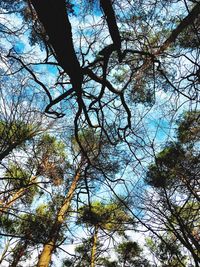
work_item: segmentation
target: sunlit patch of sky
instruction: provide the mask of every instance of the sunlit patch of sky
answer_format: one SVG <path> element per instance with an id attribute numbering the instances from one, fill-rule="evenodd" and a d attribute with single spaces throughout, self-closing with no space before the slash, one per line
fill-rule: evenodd
<path id="1" fill-rule="evenodd" d="M 93 1 L 81 0 L 76 1 L 72 0 L 71 2 L 73 5 L 74 12 L 77 17 L 83 17 L 84 14 L 92 14 L 96 16 L 102 16 L 102 14 L 99 2 L 98 0 Z"/>
<path id="2" fill-rule="evenodd" d="M 16 52 L 20 54 L 24 52 L 25 48 L 25 44 L 22 42 L 20 41 L 13 46 L 15 47 L 13 47 Z"/>

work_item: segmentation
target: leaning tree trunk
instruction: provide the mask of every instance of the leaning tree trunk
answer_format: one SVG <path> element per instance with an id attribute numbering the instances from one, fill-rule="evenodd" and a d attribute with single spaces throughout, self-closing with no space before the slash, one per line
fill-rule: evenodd
<path id="1" fill-rule="evenodd" d="M 20 188 L 17 192 L 13 194 L 12 198 L 6 203 L 3 203 L 3 201 L 0 201 L 0 212 L 4 212 L 8 209 L 20 198 L 24 195 L 26 194 L 26 192 L 27 188 L 28 188 L 36 183 L 37 176 L 33 176 L 30 181 L 28 185 L 26 187 Z"/>
<path id="2" fill-rule="evenodd" d="M 45 244 L 44 245 L 43 250 L 41 254 L 40 255 L 37 267 L 48 267 L 50 263 L 53 252 L 56 246 L 62 224 L 63 224 L 64 220 L 66 214 L 69 210 L 72 198 L 76 189 L 78 181 L 80 180 L 80 172 L 78 171 L 75 176 L 73 180 L 67 195 L 57 215 L 56 220 L 53 226 L 48 240 L 50 240 Z"/>
<path id="3" fill-rule="evenodd" d="M 98 234 L 98 225 L 96 225 L 95 228 L 93 237 L 93 241 L 91 255 L 91 267 L 95 267 L 96 257 L 97 246 Z"/>

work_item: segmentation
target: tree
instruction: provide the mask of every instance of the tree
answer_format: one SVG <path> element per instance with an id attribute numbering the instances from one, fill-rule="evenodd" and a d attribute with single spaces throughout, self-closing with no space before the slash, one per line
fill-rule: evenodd
<path id="1" fill-rule="evenodd" d="M 52 190 L 51 195 L 60 199 L 55 210 L 48 227 L 49 231 L 44 231 L 45 240 L 38 240 L 38 244 L 43 243 L 44 248 L 39 258 L 38 264 L 43 264 L 45 259 L 47 266 L 50 263 L 51 257 L 57 246 L 62 243 L 60 236 L 66 225 L 66 218 L 68 218 L 73 198 L 78 185 L 80 182 L 80 188 L 87 182 L 86 186 L 90 183 L 98 183 L 98 179 L 103 177 L 103 173 L 114 173 L 113 168 L 117 171 L 115 161 L 113 166 L 107 161 L 103 167 L 105 158 L 104 153 L 109 157 L 108 148 L 103 152 L 96 143 L 96 138 L 92 138 L 92 134 L 88 132 L 83 135 L 81 139 L 86 138 L 84 144 L 84 150 L 85 154 L 81 152 L 74 139 L 72 145 L 74 149 L 76 161 L 71 166 L 66 157 L 66 147 L 61 141 L 57 141 L 55 137 L 46 134 L 29 142 L 27 150 L 28 154 L 27 160 L 22 164 L 21 162 L 11 166 L 7 169 L 4 180 L 9 182 L 10 190 L 4 193 L 4 199 L 2 209 L 6 216 L 8 207 L 12 213 L 8 212 L 11 216 L 15 214 L 21 201 L 24 207 L 29 209 L 31 204 L 32 200 L 37 198 L 31 193 L 37 192 L 39 197 L 45 197 L 44 192 L 48 190 Z M 13 264 L 17 264 L 21 258 L 17 251 L 27 251 L 26 245 L 33 242 L 31 231 L 32 226 L 28 223 L 26 227 L 28 234 L 24 233 L 27 241 L 23 246 L 23 240 L 16 244 L 15 252 L 13 259 Z M 4 229 L 3 235 L 17 237 L 15 233 L 9 227 Z M 46 258 L 46 251 L 50 251 L 49 258 Z M 60 188 L 56 197 L 56 187 Z M 31 221 L 32 217 L 26 220 Z M 53 246 L 49 242 L 54 242 Z M 75 171 L 75 177 L 72 176 Z M 87 167 L 87 172 L 84 171 Z M 94 173 L 96 177 L 94 178 Z M 91 179 L 91 181 L 86 180 Z M 31 214 L 30 216 L 35 216 Z"/>
<path id="2" fill-rule="evenodd" d="M 86 239 L 82 239 L 81 244 L 76 246 L 75 249 L 75 256 L 70 258 L 67 258 L 64 262 L 62 267 L 67 266 L 82 267 L 91 266 L 91 253 L 93 242 L 93 238 L 88 237 L 90 238 Z M 102 246 L 98 241 L 96 244 L 96 248 L 98 249 L 100 255 L 103 252 L 102 247 Z M 99 260 L 96 261 L 99 263 Z"/>
<path id="3" fill-rule="evenodd" d="M 62 203 L 57 211 L 56 217 L 53 224 L 51 231 L 49 235 L 48 240 L 44 245 L 43 249 L 38 262 L 38 266 L 49 266 L 50 261 L 53 253 L 57 244 L 59 234 L 62 227 L 67 217 L 75 192 L 77 188 L 80 183 L 84 179 L 86 186 L 86 190 L 89 191 L 88 184 L 90 179 L 92 180 L 94 173 L 97 181 L 99 168 L 101 177 L 107 173 L 112 171 L 112 164 L 109 164 L 109 161 L 106 162 L 105 166 L 103 166 L 104 160 L 104 151 L 102 148 L 100 149 L 98 144 L 96 141 L 98 137 L 98 133 L 93 132 L 85 130 L 80 137 L 79 140 L 82 139 L 82 143 L 83 149 L 81 150 L 77 145 L 76 140 L 74 144 L 74 150 L 76 153 L 77 163 L 72 167 L 73 171 L 73 176 L 68 186 L 66 195 L 65 195 Z"/>
<path id="4" fill-rule="evenodd" d="M 156 156 L 156 163 L 149 166 L 146 178 L 147 183 L 155 188 L 157 195 L 157 200 L 155 199 L 157 205 L 155 210 L 155 203 L 149 206 L 150 210 L 155 214 L 160 223 L 160 227 L 167 231 L 177 244 L 175 246 L 183 246 L 190 252 L 196 266 L 199 266 L 199 246 L 198 242 L 199 238 L 199 221 L 198 217 L 199 211 L 199 197 L 197 191 L 199 176 L 198 172 L 199 164 L 199 154 L 197 146 L 199 126 L 199 119 L 198 112 L 194 113 L 187 113 L 181 121 L 178 128 L 178 142 L 170 143 Z M 172 247 L 167 243 L 166 238 L 160 244 L 166 249 Z"/>
<path id="5" fill-rule="evenodd" d="M 26 89 L 26 84 L 23 84 L 23 80 L 18 77 L 19 80 L 12 86 L 19 86 L 19 90 L 16 94 L 15 88 L 9 88 L 9 83 L 4 76 L 4 78 L 0 77 L 2 84 L 2 88 L 0 88 L 1 101 L 1 105 L 0 109 L 1 113 L 0 118 L 0 136 L 1 134 L 0 143 L 0 161 L 7 157 L 11 152 L 21 148 L 27 141 L 31 140 L 34 136 L 38 135 L 48 128 L 49 123 L 47 120 L 44 126 L 45 120 L 43 116 L 38 117 L 39 113 L 35 112 L 34 101 L 34 96 L 32 96 L 30 100 L 24 96 Z"/>
<path id="6" fill-rule="evenodd" d="M 4 158 L 8 158 L 9 155 L 17 150 L 23 149 L 22 148 L 24 144 L 32 139 L 36 136 L 47 130 L 53 122 L 47 119 L 45 115 L 41 113 L 41 109 L 39 107 L 41 103 L 39 100 L 36 92 L 31 92 L 32 85 L 30 80 L 25 78 L 25 74 L 19 71 L 20 67 L 18 64 L 13 64 L 12 60 L 5 60 L 3 55 L 7 52 L 3 50 L 2 55 L 3 58 L 1 62 L 0 71 L 0 80 L 1 84 L 0 91 L 0 99 L 1 103 L 0 108 L 0 160 L 1 163 Z"/>
<path id="7" fill-rule="evenodd" d="M 129 241 L 121 242 L 123 243 L 119 244 L 116 250 L 118 255 L 118 261 L 120 262 L 120 266 L 125 267 L 133 266 L 140 267 L 149 267 L 151 266 L 147 259 L 142 255 L 141 254 L 142 250 L 136 242 L 131 241 L 127 240 Z"/>
<path id="8" fill-rule="evenodd" d="M 0 203 L 2 207 L 0 207 L 0 211 L 5 213 L 12 205 L 14 205 L 17 200 L 22 200 L 26 202 L 24 203 L 31 203 L 38 189 L 37 184 L 37 176 L 33 176 L 29 173 L 22 169 L 20 166 L 16 165 L 10 165 L 12 166 L 8 166 L 8 168 L 5 174 L 5 180 L 7 180 L 11 188 L 4 191 L 3 198 L 4 200 L 0 202 Z"/>
<path id="9" fill-rule="evenodd" d="M 158 239 L 160 238 L 148 238 L 146 241 L 149 248 L 151 252 L 157 259 L 160 263 L 162 267 L 171 266 L 175 266 L 179 267 L 183 266 L 187 266 L 187 257 L 181 250 L 181 246 L 175 242 L 173 244 L 170 240 L 171 236 L 169 235 L 163 240 Z"/>
<path id="10" fill-rule="evenodd" d="M 1 194 L 3 195 L 1 203 L 2 206 L 0 210 L 4 212 L 16 203 L 15 202 L 20 200 L 26 203 L 30 204 L 38 191 L 38 186 L 44 182 L 42 181 L 40 182 L 38 178 L 42 176 L 43 178 L 47 177 L 54 185 L 58 185 L 62 183 L 63 179 L 64 171 L 68 164 L 66 161 L 66 156 L 64 150 L 64 144 L 57 141 L 55 137 L 45 134 L 40 137 L 36 140 L 29 141 L 29 143 L 25 149 L 27 149 L 29 154 L 24 164 L 18 161 L 11 163 L 6 168 L 2 181 L 4 181 L 6 189 Z M 31 151 L 32 149 L 32 154 L 30 157 Z"/>
<path id="11" fill-rule="evenodd" d="M 151 266 L 147 259 L 141 254 L 142 250 L 137 243 L 132 241 L 128 239 L 124 239 L 121 243 L 120 242 L 113 251 L 113 252 L 117 254 L 115 256 L 116 260 L 111 260 L 107 257 L 104 256 L 106 249 L 102 247 L 104 246 L 98 242 L 97 247 L 98 253 L 98 257 L 96 257 L 95 266 L 114 267 L 130 267 L 134 266 L 141 267 Z M 87 266 L 92 266 L 91 261 L 91 252 L 93 245 L 91 238 L 90 238 L 86 240 L 82 240 L 82 244 L 75 247 L 75 257 L 73 258 L 69 258 L 65 261 L 64 262 L 63 267 L 66 266 L 72 266 L 76 267 Z"/>
<path id="12" fill-rule="evenodd" d="M 16 265 L 29 247 L 36 248 L 34 246 L 48 241 L 44 238 L 49 236 L 48 230 L 42 229 L 39 222 L 41 219 L 37 213 L 41 213 L 41 209 L 36 210 L 36 214 L 32 214 L 30 211 L 33 200 L 35 200 L 43 196 L 46 185 L 51 184 L 56 188 L 62 184 L 66 167 L 69 165 L 66 159 L 66 155 L 62 141 L 57 141 L 55 137 L 46 134 L 29 141 L 26 148 L 28 152 L 28 156 L 24 162 L 16 162 L 7 167 L 4 177 L 5 186 L 6 190 L 2 191 L 3 197 L 0 210 L 7 221 L 6 222 L 6 228 L 2 225 L 4 232 L 0 235 L 7 236 L 5 235 L 22 238 L 16 245 L 14 250 L 12 266 Z M 56 197 L 53 193 L 54 201 L 54 207 L 48 203 L 48 207 L 51 208 L 51 212 L 52 216 L 47 221 L 47 215 L 42 215 L 43 220 L 48 224 L 48 228 L 51 228 L 53 223 L 55 214 L 58 211 L 54 209 L 59 202 L 59 207 L 63 199 L 61 195 Z M 15 212 L 19 213 L 17 217 L 19 219 L 13 221 L 13 215 L 15 219 Z M 21 211 L 21 204 L 26 211 L 28 208 L 28 213 Z M 11 221 L 15 228 L 10 227 L 9 219 Z M 31 229 L 35 229 L 33 235 Z M 47 225 L 42 227 L 47 229 Z M 25 226 L 23 223 L 25 220 Z"/>
<path id="13" fill-rule="evenodd" d="M 5 217 L 2 227 L 7 228 L 7 233 L 16 237 L 18 236 L 18 239 L 14 248 L 11 248 L 11 254 L 8 260 L 10 262 L 10 266 L 14 267 L 16 266 L 20 266 L 20 262 L 24 263 L 26 259 L 30 257 L 30 253 L 39 245 L 44 243 L 48 241 L 48 237 L 52 227 L 55 217 L 55 212 L 58 207 L 55 206 L 60 204 L 61 200 L 52 199 L 52 203 L 48 203 L 47 205 L 42 204 L 37 207 L 34 213 L 23 214 L 17 218 L 9 219 Z M 63 229 L 60 231 L 58 239 L 61 240 L 63 233 Z"/>
<path id="14" fill-rule="evenodd" d="M 104 233 L 108 232 L 111 237 L 115 232 L 120 235 L 124 235 L 126 230 L 128 229 L 128 226 L 134 223 L 125 210 L 119 206 L 119 203 L 110 203 L 106 205 L 102 203 L 98 202 L 94 202 L 89 206 L 84 206 L 80 208 L 80 213 L 78 222 L 86 224 L 88 227 L 92 227 L 93 229 L 91 252 L 90 266 L 93 267 L 96 265 L 97 255 L 97 250 L 98 238 L 99 232 L 103 231 Z"/>

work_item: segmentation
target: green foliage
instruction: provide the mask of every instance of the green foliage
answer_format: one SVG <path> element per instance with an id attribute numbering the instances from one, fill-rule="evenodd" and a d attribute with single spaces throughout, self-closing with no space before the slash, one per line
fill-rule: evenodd
<path id="1" fill-rule="evenodd" d="M 49 212 L 44 213 L 42 214 L 38 214 L 36 211 L 36 214 L 27 215 L 23 215 L 19 221 L 19 224 L 17 228 L 17 232 L 20 233 L 25 236 L 31 241 L 33 242 L 33 244 L 41 243 L 46 242 L 52 226 L 52 219 L 49 213 Z M 30 229 L 34 229 L 34 233 L 32 230 Z"/>
<path id="2" fill-rule="evenodd" d="M 15 247 L 12 250 L 11 256 L 12 256 L 10 260 L 9 258 L 9 266 L 14 266 L 23 267 L 23 261 L 28 258 L 31 258 L 31 256 L 28 250 L 29 242 L 29 241 L 25 239 L 26 240 L 22 240 L 16 243 Z"/>
<path id="3" fill-rule="evenodd" d="M 67 160 L 67 156 L 65 150 L 65 145 L 62 141 L 57 141 L 56 137 L 45 134 L 38 140 L 35 151 L 36 159 L 34 160 L 30 159 L 30 164 L 32 164 L 37 167 L 37 175 L 40 175 L 48 177 L 54 184 L 55 185 L 60 185 L 62 182 L 64 178 L 64 172 L 68 167 L 69 169 L 69 164 Z"/>
<path id="4" fill-rule="evenodd" d="M 166 266 L 175 267 L 180 267 L 186 264 L 187 257 L 183 255 L 182 254 L 180 245 L 176 242 L 172 242 L 173 238 L 172 236 L 170 240 L 170 236 L 169 236 L 162 240 L 161 240 L 154 238 L 148 238 L 146 239 L 146 243 L 149 248 L 160 262 L 161 262 L 163 267 L 168 267 Z"/>
<path id="5" fill-rule="evenodd" d="M 76 256 L 77 260 L 76 266 L 78 267 L 78 266 L 82 267 L 86 266 L 90 266 L 91 258 L 92 241 L 92 238 L 88 238 L 90 239 L 84 239 L 82 240 L 82 244 L 78 245 L 75 249 Z M 97 245 L 99 248 L 99 243 Z"/>
<path id="6" fill-rule="evenodd" d="M 127 241 L 120 243 L 118 247 L 114 251 L 118 254 L 115 256 L 118 256 L 116 260 L 112 260 L 107 257 L 105 257 L 103 253 L 105 252 L 105 251 L 102 245 L 98 243 L 97 255 L 96 260 L 96 266 L 109 267 L 123 267 L 125 266 L 130 267 L 134 266 L 135 267 L 151 267 L 150 263 L 149 262 L 142 254 L 142 250 L 136 242 L 130 241 Z M 67 264 L 62 267 L 68 266 L 79 267 L 87 267 L 91 266 L 91 254 L 92 240 L 90 239 L 84 239 L 82 244 L 77 246 L 75 250 L 75 252 L 76 256 L 72 258 L 67 259 Z"/>
<path id="7" fill-rule="evenodd" d="M 29 182 L 30 182 L 31 174 L 20 166 L 12 163 L 10 166 L 9 165 L 5 174 L 5 178 L 14 186 L 12 187 L 19 189 L 19 188 L 28 186 Z"/>
<path id="8" fill-rule="evenodd" d="M 122 257 L 123 261 L 126 260 L 130 260 L 132 258 L 139 256 L 142 250 L 141 249 L 137 243 L 132 241 L 126 241 L 128 242 L 124 242 L 119 245 L 117 249 L 117 252 L 120 257 Z"/>
<path id="9" fill-rule="evenodd" d="M 87 238 L 89 239 L 82 239 L 82 243 L 81 244 L 76 246 L 75 250 L 75 254 L 74 257 L 68 258 L 65 261 L 64 259 L 63 266 L 61 267 L 69 267 L 67 266 L 74 267 L 90 267 L 91 263 L 91 254 L 92 244 L 93 242 L 92 238 Z M 100 250 L 102 246 L 98 241 L 97 246 L 98 250 Z M 99 260 L 98 258 L 97 261 L 97 265 L 98 267 Z"/>
<path id="10" fill-rule="evenodd" d="M 55 210 L 53 210 L 51 206 L 47 204 L 41 204 L 41 205 L 37 207 L 35 213 L 29 214 L 25 214 L 21 215 L 19 219 L 16 220 L 16 224 L 15 231 L 19 234 L 26 237 L 30 242 L 32 245 L 44 243 L 48 241 L 48 238 L 52 230 L 55 218 Z M 59 238 L 61 238 L 62 234 L 63 234 L 61 230 L 60 233 Z"/>
<path id="11" fill-rule="evenodd" d="M 198 16 L 192 24 L 187 27 L 184 31 L 182 31 L 178 38 L 178 43 L 181 47 L 186 48 L 198 48 L 200 44 L 200 16 Z"/>
<path id="12" fill-rule="evenodd" d="M 70 259 L 65 259 L 62 264 L 62 267 L 73 267 L 73 261 Z"/>
<path id="13" fill-rule="evenodd" d="M 40 156 L 40 153 L 42 157 L 45 158 L 51 157 L 51 156 L 56 158 L 57 157 L 62 158 L 63 160 L 66 158 L 65 145 L 63 142 L 57 140 L 56 137 L 52 136 L 48 134 L 44 134 L 38 141 L 36 150 Z"/>
<path id="14" fill-rule="evenodd" d="M 86 155 L 92 159 L 92 158 L 96 158 L 99 152 L 100 144 L 100 134 L 96 131 L 94 129 L 88 128 L 79 132 L 78 139 L 77 141 L 73 136 L 72 141 L 72 143 L 74 151 L 78 154 L 81 153 L 88 154 Z M 79 144 L 80 143 L 82 147 L 82 152 Z"/>
<path id="15" fill-rule="evenodd" d="M 187 232 L 192 234 L 194 240 L 195 239 L 198 243 L 199 236 L 198 232 L 200 228 L 199 226 L 200 224 L 200 219 L 199 214 L 200 208 L 200 204 L 199 202 L 195 202 L 191 200 L 192 201 L 188 201 L 184 206 L 184 209 L 182 206 L 174 205 L 173 206 L 173 213 L 170 217 L 170 223 L 168 227 L 173 233 L 173 229 L 171 228 L 175 227 L 180 224 L 184 227 Z"/>
<path id="16" fill-rule="evenodd" d="M 149 166 L 145 179 L 148 184 L 158 188 L 162 187 L 166 187 L 171 184 L 176 180 L 177 173 L 176 168 L 179 166 L 180 162 L 184 160 L 185 156 L 185 152 L 181 146 L 178 144 L 170 143 L 157 155 L 156 159 L 156 163 Z"/>
<path id="17" fill-rule="evenodd" d="M 16 219 L 15 221 L 12 217 L 11 219 L 7 214 L 1 214 L 0 219 L 0 229 L 7 233 L 14 233 L 14 234 L 16 233 L 15 229 L 17 222 L 16 224 Z"/>
<path id="18" fill-rule="evenodd" d="M 199 239 L 199 234 L 196 233 L 199 231 L 199 212 L 200 208 L 198 191 L 199 171 L 200 158 L 199 155 L 199 146 L 197 141 L 199 141 L 199 112 L 187 112 L 183 117 L 179 124 L 178 131 L 178 138 L 177 142 L 167 144 L 163 150 L 157 156 L 155 160 L 155 164 L 150 165 L 146 177 L 146 182 L 155 188 L 157 193 L 155 203 L 149 205 L 150 207 L 150 212 L 159 219 L 158 225 L 162 224 L 166 232 L 162 234 L 163 240 L 160 240 L 158 244 L 149 243 L 149 247 L 151 247 L 152 251 L 156 251 L 160 261 L 164 262 L 165 266 L 182 266 L 185 262 L 186 257 L 182 254 L 184 246 L 189 251 L 194 259 L 198 258 L 198 253 L 199 247 L 198 243 Z"/>
<path id="19" fill-rule="evenodd" d="M 177 136 L 178 139 L 177 142 L 172 142 L 168 143 L 162 151 L 156 155 L 155 164 L 151 164 L 148 169 L 145 180 L 148 184 L 158 188 L 167 187 L 171 186 L 176 183 L 180 184 L 181 180 L 186 179 L 191 182 L 195 179 L 194 175 L 198 168 L 199 162 L 199 155 L 195 151 L 195 142 L 199 140 L 200 134 L 200 124 L 199 126 L 200 118 L 200 114 L 197 110 L 197 112 L 188 112 L 184 114 L 178 125 Z M 190 145 L 189 147 L 184 146 L 186 143 Z"/>
<path id="20" fill-rule="evenodd" d="M 114 203 L 104 204 L 100 202 L 96 201 L 91 204 L 91 206 L 84 206 L 80 208 L 79 213 L 79 218 L 78 223 L 84 223 L 90 227 L 96 226 L 103 230 L 106 230 L 110 232 L 118 232 L 118 234 L 122 234 L 123 235 L 129 224 L 133 224 L 133 221 L 126 211 L 123 210 L 118 204 Z"/>
<path id="21" fill-rule="evenodd" d="M 19 121 L 8 123 L 1 121 L 0 122 L 0 147 L 2 146 L 3 148 L 8 146 L 21 145 L 22 143 L 23 142 L 33 137 L 35 132 L 35 126 L 31 124 L 27 124 L 21 121 Z"/>
<path id="22" fill-rule="evenodd" d="M 177 132 L 178 139 L 183 143 L 191 143 L 200 140 L 200 111 L 196 111 L 194 112 L 186 112 L 183 116 L 179 122 L 179 126 Z"/>
<path id="23" fill-rule="evenodd" d="M 118 255 L 119 262 L 121 263 L 120 266 L 126 266 L 143 267 L 150 267 L 150 264 L 146 258 L 141 254 L 142 252 L 142 250 L 136 242 L 130 241 L 126 241 L 119 244 L 119 245 L 116 250 L 116 251 Z"/>
<path id="24" fill-rule="evenodd" d="M 36 208 L 35 212 L 31 213 L 26 213 L 20 214 L 16 217 L 12 217 L 8 215 L 1 216 L 0 221 L 0 228 L 8 234 L 21 237 L 23 242 L 25 239 L 29 245 L 33 247 L 36 245 L 42 244 L 48 241 L 49 236 L 52 230 L 56 214 L 55 211 L 55 206 L 53 210 L 52 205 L 46 204 L 41 204 Z M 59 232 L 58 240 L 62 240 L 63 233 L 64 229 Z"/>
<path id="25" fill-rule="evenodd" d="M 118 263 L 116 262 L 118 261 L 113 261 L 108 258 L 104 257 L 100 258 L 99 258 L 98 262 L 100 266 L 107 267 L 119 267 Z"/>
<path id="26" fill-rule="evenodd" d="M 91 251 L 93 242 L 92 238 L 87 238 L 89 239 L 82 239 L 82 244 L 76 246 L 75 251 L 75 256 L 71 258 L 67 258 L 63 263 L 63 266 L 61 267 L 66 267 L 70 266 L 71 267 L 90 267 L 91 265 Z M 103 253 L 103 248 L 102 244 L 98 242 L 97 245 L 96 266 L 111 267 L 118 267 L 117 262 L 115 261 L 110 261 L 108 258 L 101 256 Z"/>

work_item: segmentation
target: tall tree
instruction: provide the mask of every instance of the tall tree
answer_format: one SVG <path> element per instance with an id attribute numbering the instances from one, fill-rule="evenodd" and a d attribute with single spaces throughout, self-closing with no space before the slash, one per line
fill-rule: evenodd
<path id="1" fill-rule="evenodd" d="M 100 149 L 97 141 L 99 137 L 97 133 L 85 130 L 80 137 L 79 140 L 81 140 L 82 145 L 82 149 L 80 149 L 76 141 L 73 141 L 74 150 L 76 153 L 77 163 L 75 163 L 75 166 L 72 166 L 73 171 L 73 175 L 67 189 L 67 192 L 62 203 L 57 211 L 56 217 L 47 241 L 44 245 L 43 249 L 38 262 L 38 267 L 43 266 L 49 266 L 51 259 L 53 253 L 57 245 L 58 237 L 61 230 L 62 226 L 66 219 L 75 193 L 78 186 L 81 182 L 85 181 L 86 190 L 89 190 L 88 186 L 89 182 L 88 180 L 93 178 L 95 173 L 97 182 L 98 174 L 98 168 L 100 168 L 100 174 L 102 177 L 102 170 L 106 173 L 112 171 L 108 161 L 103 167 L 104 159 L 103 149 Z M 91 192 L 87 192 L 88 194 Z"/>
<path id="2" fill-rule="evenodd" d="M 119 206 L 119 203 L 110 203 L 106 205 L 102 203 L 98 202 L 94 202 L 89 206 L 84 206 L 80 208 L 79 223 L 83 223 L 87 226 L 93 228 L 92 244 L 91 249 L 91 255 L 90 266 L 95 267 L 97 258 L 97 247 L 99 235 L 102 230 L 105 235 L 106 231 L 111 237 L 114 233 L 118 233 L 120 235 L 125 235 L 125 231 L 131 226 L 132 229 L 134 223 L 132 219 L 126 212 L 126 211 Z"/>
<path id="3" fill-rule="evenodd" d="M 125 240 L 125 241 L 119 244 L 116 250 L 118 255 L 119 266 L 126 267 L 133 266 L 140 267 L 147 266 L 145 267 L 149 267 L 151 266 L 148 260 L 142 254 L 142 250 L 140 246 L 139 246 L 137 242 L 134 242 L 129 240 Z"/>
<path id="4" fill-rule="evenodd" d="M 196 266 L 199 266 L 200 260 L 198 251 L 200 250 L 198 239 L 199 241 L 199 197 L 198 193 L 199 179 L 199 155 L 197 142 L 199 139 L 198 135 L 199 129 L 199 119 L 198 112 L 193 112 L 191 113 L 187 113 L 181 121 L 178 128 L 178 140 L 174 143 L 170 143 L 156 156 L 155 163 L 149 166 L 146 179 L 147 183 L 152 186 L 156 192 L 157 199 L 153 200 L 159 205 L 155 206 L 155 203 L 149 204 L 149 209 L 156 217 L 160 224 L 160 227 L 164 229 L 173 236 L 175 242 L 177 242 L 177 246 L 181 245 L 187 249 L 190 252 Z M 170 247 L 166 245 L 165 248 Z"/>

